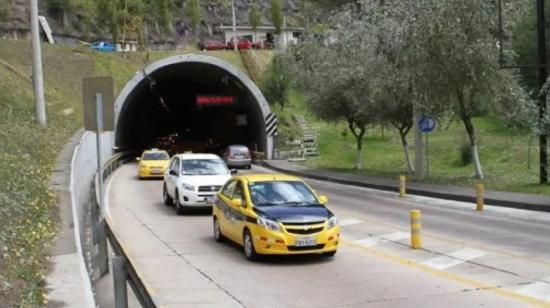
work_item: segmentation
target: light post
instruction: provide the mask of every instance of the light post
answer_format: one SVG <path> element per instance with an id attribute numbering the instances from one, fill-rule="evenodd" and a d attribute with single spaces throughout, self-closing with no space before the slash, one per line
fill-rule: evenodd
<path id="1" fill-rule="evenodd" d="M 236 22 L 235 5 L 234 0 L 232 0 L 232 19 L 233 37 L 233 46 L 235 51 L 237 51 L 238 47 L 237 45 L 238 43 L 237 35 Z"/>
<path id="2" fill-rule="evenodd" d="M 33 74 L 32 78 L 34 90 L 35 102 L 35 113 L 36 121 L 41 125 L 45 126 L 47 122 L 46 117 L 46 110 L 44 94 L 42 62 L 42 57 L 39 33 L 38 8 L 37 0 L 29 0 L 30 10 L 30 16 L 32 47 L 32 52 L 33 60 L 32 64 L 33 70 Z"/>

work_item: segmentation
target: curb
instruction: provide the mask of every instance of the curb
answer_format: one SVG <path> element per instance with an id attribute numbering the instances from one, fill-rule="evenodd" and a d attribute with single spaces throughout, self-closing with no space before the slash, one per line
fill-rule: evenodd
<path id="1" fill-rule="evenodd" d="M 263 160 L 260 165 L 275 171 L 312 179 L 354 186 L 394 192 L 399 192 L 399 187 L 396 180 L 396 185 L 381 183 L 376 183 L 339 178 L 325 175 L 315 174 L 313 169 L 309 172 L 302 172 L 283 168 L 275 166 Z M 484 200 L 485 204 L 495 206 L 518 209 L 545 212 L 550 212 L 550 203 L 542 203 L 527 201 L 522 201 L 510 200 L 509 198 L 487 197 L 487 195 L 498 194 L 496 191 L 486 191 L 486 196 Z M 476 201 L 474 188 L 470 195 L 442 192 L 416 188 L 407 186 L 407 194 L 417 195 L 450 200 L 465 202 L 475 203 Z"/>

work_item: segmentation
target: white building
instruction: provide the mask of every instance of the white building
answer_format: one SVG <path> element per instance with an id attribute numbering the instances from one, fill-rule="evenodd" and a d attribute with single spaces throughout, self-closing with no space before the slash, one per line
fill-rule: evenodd
<path id="1" fill-rule="evenodd" d="M 252 43 L 259 42 L 263 42 L 267 41 L 269 37 L 273 37 L 273 41 L 276 46 L 284 48 L 289 44 L 298 42 L 299 37 L 303 34 L 305 28 L 295 27 L 284 27 L 279 35 L 275 34 L 275 27 L 271 26 L 259 26 L 255 32 L 251 26 L 236 26 L 236 32 L 238 37 L 248 38 Z M 233 27 L 224 25 L 219 28 L 224 32 L 225 43 L 229 42 L 234 35 Z"/>

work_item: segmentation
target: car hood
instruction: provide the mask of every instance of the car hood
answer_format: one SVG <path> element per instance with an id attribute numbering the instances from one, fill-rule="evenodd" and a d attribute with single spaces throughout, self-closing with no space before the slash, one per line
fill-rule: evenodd
<path id="1" fill-rule="evenodd" d="M 181 176 L 179 179 L 180 182 L 197 186 L 205 186 L 210 185 L 223 186 L 231 177 L 230 173 L 227 175 L 203 175 L 185 176 Z"/>
<path id="2" fill-rule="evenodd" d="M 258 215 L 273 219 L 282 223 L 303 223 L 322 222 L 329 218 L 332 214 L 324 205 L 310 205 L 308 206 L 259 206 L 255 207 L 255 210 Z"/>

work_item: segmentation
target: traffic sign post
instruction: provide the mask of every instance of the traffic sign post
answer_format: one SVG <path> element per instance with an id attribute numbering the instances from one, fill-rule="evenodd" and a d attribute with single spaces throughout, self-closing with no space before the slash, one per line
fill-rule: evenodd
<path id="1" fill-rule="evenodd" d="M 105 228 L 104 187 L 103 182 L 103 168 L 101 156 L 102 152 L 101 141 L 101 133 L 105 131 L 114 131 L 114 96 L 113 81 L 111 77 L 94 77 L 83 79 L 84 126 L 87 131 L 95 131 L 96 135 L 97 171 L 97 186 L 99 195 L 97 202 L 99 209 L 99 217 L 92 217 L 93 230 L 95 239 L 97 239 L 98 249 L 99 275 L 101 277 L 108 272 L 108 257 L 107 242 Z M 92 209 L 92 213 L 98 213 Z"/>
<path id="2" fill-rule="evenodd" d="M 434 130 L 436 126 L 436 122 L 434 118 L 428 115 L 423 115 L 418 122 L 418 128 L 425 134 L 426 138 L 426 176 L 430 175 L 429 174 L 429 161 L 428 134 Z"/>

